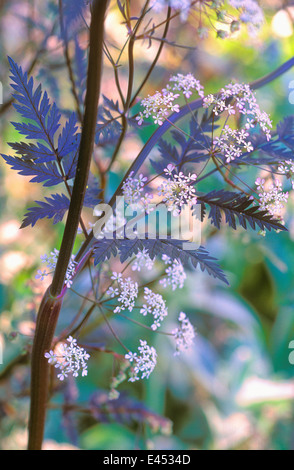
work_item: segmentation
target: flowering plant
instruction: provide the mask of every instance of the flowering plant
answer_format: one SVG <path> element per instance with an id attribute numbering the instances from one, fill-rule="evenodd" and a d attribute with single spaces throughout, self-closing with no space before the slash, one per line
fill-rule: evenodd
<path id="1" fill-rule="evenodd" d="M 58 225 L 67 214 L 60 247 L 40 258 L 49 270 L 36 269 L 35 278 L 39 283 L 50 280 L 39 307 L 31 356 L 31 396 L 29 431 L 29 449 L 41 448 L 45 421 L 50 370 L 57 369 L 56 378 L 64 383 L 72 377 L 86 377 L 93 354 L 111 354 L 118 368 L 111 380 L 108 398 L 118 400 L 121 383 L 148 380 L 160 361 L 160 354 L 148 340 L 156 333 L 171 346 L 171 357 L 189 353 L 197 341 L 196 325 L 187 313 L 170 305 L 165 297 L 166 291 L 176 297 L 177 289 L 184 289 L 191 269 L 199 268 L 218 282 L 229 284 L 226 273 L 202 243 L 195 243 L 194 234 L 186 230 L 184 236 L 174 236 L 174 224 L 182 220 L 184 213 L 199 227 L 207 219 L 217 230 L 226 224 L 234 230 L 239 225 L 263 235 L 268 231 L 287 231 L 285 208 L 291 188 L 283 189 L 293 174 L 293 117 L 285 117 L 275 130 L 271 117 L 258 99 L 256 91 L 291 68 L 293 59 L 263 78 L 248 84 L 230 80 L 225 86 L 209 94 L 195 71 L 178 71 L 169 77 L 161 90 L 146 91 L 148 81 L 160 58 L 165 45 L 178 46 L 168 42 L 168 30 L 173 21 L 190 22 L 199 38 L 214 32 L 218 40 L 234 37 L 246 28 L 249 35 L 257 35 L 265 21 L 262 9 L 256 0 L 202 1 L 161 0 L 140 2 L 140 8 L 129 2 L 100 0 L 84 1 L 59 1 L 59 10 L 55 12 L 59 20 L 60 31 L 75 110 L 63 110 L 50 100 L 46 91 L 13 58 L 9 58 L 14 105 L 22 121 L 12 123 L 24 141 L 9 143 L 15 154 L 1 156 L 12 169 L 47 188 L 58 187 L 57 191 L 27 210 L 21 228 L 33 226 L 46 217 Z M 124 144 L 130 135 L 151 130 L 150 136 L 138 154 L 134 155 L 116 190 L 111 195 L 108 175 L 124 168 Z M 154 59 L 140 83 L 135 71 L 135 49 L 138 42 L 160 43 Z M 125 29 L 126 37 L 116 60 L 105 26 L 113 11 Z M 91 321 L 95 326 L 95 312 L 114 340 L 114 347 L 87 340 L 87 326 Z M 61 332 L 56 329 L 62 307 L 69 295 L 82 301 L 82 307 Z M 118 318 L 140 330 L 137 351 L 132 351 L 113 325 Z M 101 94 L 103 57 L 112 69 L 116 91 L 115 97 Z M 119 69 L 124 52 L 127 56 L 128 74 L 124 91 Z M 219 174 L 219 187 L 206 192 L 203 185 L 214 174 Z M 159 232 L 156 217 L 160 207 L 165 218 L 165 234 Z M 89 46 L 82 50 L 77 37 L 87 34 Z M 123 197 L 123 216 L 116 200 Z M 243 176 L 246 170 L 254 171 L 254 178 Z M 259 174 L 261 167 L 267 171 L 267 176 Z M 153 221 L 146 231 L 146 219 Z M 70 54 L 70 45 L 74 45 L 74 55 Z M 89 220 L 89 207 L 94 216 Z M 162 27 L 162 38 L 157 36 Z"/>

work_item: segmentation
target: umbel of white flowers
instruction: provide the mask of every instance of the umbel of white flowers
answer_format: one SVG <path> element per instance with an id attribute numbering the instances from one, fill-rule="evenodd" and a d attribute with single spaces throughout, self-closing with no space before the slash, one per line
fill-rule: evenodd
<path id="1" fill-rule="evenodd" d="M 63 343 L 60 344 L 57 352 L 51 350 L 45 353 L 45 358 L 48 359 L 48 363 L 52 364 L 56 368 L 60 371 L 57 377 L 62 381 L 70 374 L 77 378 L 80 372 L 82 376 L 86 376 L 88 371 L 87 370 L 87 362 L 90 356 L 85 350 L 85 349 L 77 345 L 77 340 L 70 336 L 66 339 L 69 344 Z"/>
<path id="2" fill-rule="evenodd" d="M 133 382 L 141 379 L 148 378 L 155 367 L 157 362 L 157 353 L 154 347 L 150 347 L 145 340 L 140 340 L 140 345 L 138 348 L 138 353 L 129 351 L 124 357 L 132 364 L 131 374 L 129 381 Z M 180 326 L 176 328 L 172 331 L 172 335 L 176 343 L 176 351 L 173 355 L 178 355 L 192 347 L 195 336 L 195 330 L 184 312 L 180 312 L 178 319 Z"/>
<path id="3" fill-rule="evenodd" d="M 245 25 L 246 28 L 249 35 L 255 36 L 261 28 L 264 23 L 264 14 L 262 9 L 256 0 L 216 0 L 210 3 L 206 2 L 203 11 L 201 9 L 201 2 L 193 0 L 152 0 L 151 5 L 154 11 L 158 13 L 164 10 L 168 6 L 180 12 L 180 17 L 183 22 L 187 20 L 192 9 L 194 9 L 204 16 L 204 12 L 209 19 L 211 24 L 213 21 L 213 16 L 224 23 L 231 24 L 231 31 L 232 33 L 238 30 L 241 24 Z M 219 30 L 217 35 L 221 38 L 225 38 L 228 36 L 228 32 L 224 30 Z M 233 7 L 236 11 L 231 11 Z"/>
<path id="4" fill-rule="evenodd" d="M 49 255 L 45 254 L 41 256 L 41 261 L 47 264 L 47 268 L 50 269 L 50 273 L 46 269 L 42 271 L 39 269 L 36 274 L 35 278 L 43 281 L 46 276 L 47 276 L 55 270 L 59 254 L 59 250 L 55 248 Z M 66 272 L 65 283 L 68 288 L 70 288 L 72 284 L 72 279 L 74 275 L 77 264 L 75 260 L 75 256 L 71 254 L 71 258 Z"/>

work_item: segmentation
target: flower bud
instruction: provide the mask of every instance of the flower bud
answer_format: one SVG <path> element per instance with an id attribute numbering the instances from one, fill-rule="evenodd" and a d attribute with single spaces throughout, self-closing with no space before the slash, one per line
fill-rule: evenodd
<path id="1" fill-rule="evenodd" d="M 228 33 L 226 31 L 222 30 L 218 30 L 217 33 L 217 38 L 219 38 L 224 39 L 228 37 Z"/>
<path id="2" fill-rule="evenodd" d="M 232 33 L 236 32 L 240 30 L 240 23 L 238 21 L 234 20 L 235 21 L 232 21 L 230 28 Z"/>

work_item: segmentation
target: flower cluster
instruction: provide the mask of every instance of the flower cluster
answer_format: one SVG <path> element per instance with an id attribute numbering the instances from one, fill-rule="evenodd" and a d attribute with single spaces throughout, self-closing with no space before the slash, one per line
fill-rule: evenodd
<path id="1" fill-rule="evenodd" d="M 137 348 L 140 354 L 139 356 L 137 352 L 133 353 L 131 351 L 124 356 L 129 362 L 134 364 L 132 369 L 132 373 L 129 381 L 133 382 L 141 379 L 148 378 L 154 369 L 156 365 L 157 361 L 157 355 L 156 351 L 154 347 L 150 347 L 145 340 L 140 340 L 140 346 Z"/>
<path id="2" fill-rule="evenodd" d="M 171 91 L 167 92 L 162 91 L 162 92 L 157 91 L 154 95 L 149 96 L 141 101 L 141 105 L 145 108 L 143 112 L 139 112 L 138 116 L 136 118 L 139 126 L 147 119 L 151 116 L 154 120 L 154 124 L 162 125 L 164 121 L 171 113 L 180 111 L 179 104 L 173 102 L 181 95 L 175 94 Z"/>
<path id="3" fill-rule="evenodd" d="M 186 278 L 186 274 L 183 266 L 180 260 L 175 259 L 173 260 L 164 253 L 161 258 L 168 267 L 166 268 L 165 272 L 167 276 L 162 279 L 158 282 L 165 288 L 169 285 L 172 287 L 172 291 L 178 288 L 183 288 Z"/>
<path id="4" fill-rule="evenodd" d="M 140 206 L 148 215 L 154 208 L 151 203 L 153 196 L 151 193 L 145 192 L 143 193 L 146 184 L 147 178 L 141 173 L 137 178 L 133 176 L 135 172 L 131 172 L 124 182 L 122 186 L 122 191 L 125 202 L 130 205 L 135 205 Z"/>
<path id="5" fill-rule="evenodd" d="M 181 18 L 184 22 L 187 18 L 190 10 L 192 0 L 152 0 L 151 6 L 154 10 L 156 12 L 160 12 L 164 9 L 165 9 L 167 5 L 177 10 L 180 10 L 181 14 Z"/>
<path id="6" fill-rule="evenodd" d="M 230 83 L 220 90 L 219 95 L 209 95 L 203 99 L 203 106 L 206 107 L 213 106 L 213 112 L 217 115 L 225 111 L 231 114 L 239 113 L 246 116 L 245 128 L 249 129 L 258 124 L 264 133 L 266 134 L 267 140 L 270 140 L 270 130 L 272 126 L 272 122 L 267 113 L 261 111 L 254 93 L 248 84 Z"/>
<path id="7" fill-rule="evenodd" d="M 260 204 L 260 208 L 267 211 L 270 214 L 276 218 L 280 219 L 283 223 L 282 216 L 282 211 L 284 207 L 284 203 L 288 202 L 288 192 L 283 192 L 282 187 L 282 183 L 277 179 L 266 188 L 265 179 L 257 178 L 255 183 L 259 192 Z"/>
<path id="8" fill-rule="evenodd" d="M 66 339 L 69 344 L 63 343 L 58 347 L 58 352 L 56 353 L 52 350 L 44 354 L 45 358 L 48 359 L 48 363 L 53 365 L 61 371 L 57 376 L 62 382 L 70 373 L 76 378 L 81 370 L 81 376 L 87 376 L 87 362 L 90 356 L 85 350 L 85 349 L 77 345 L 77 340 L 70 336 Z"/>
<path id="9" fill-rule="evenodd" d="M 162 90 L 166 93 L 173 91 L 177 91 L 182 92 L 186 99 L 189 99 L 192 95 L 195 90 L 200 97 L 204 98 L 204 88 L 201 84 L 199 80 L 195 79 L 192 73 L 184 74 L 179 73 L 170 78 L 169 82 L 173 83 L 173 85 L 167 85 L 166 89 Z"/>
<path id="10" fill-rule="evenodd" d="M 153 268 L 154 262 L 150 257 L 145 247 L 143 250 L 137 253 L 134 262 L 132 266 L 132 270 L 135 271 L 141 271 L 142 268 L 146 268 L 146 269 L 150 270 Z"/>
<path id="11" fill-rule="evenodd" d="M 215 147 L 218 151 L 221 151 L 225 158 L 227 163 L 239 157 L 243 154 L 243 151 L 250 152 L 254 149 L 251 142 L 247 139 L 250 134 L 243 129 L 239 130 L 235 129 L 231 129 L 228 125 L 225 125 L 220 136 L 215 137 L 213 143 Z"/>
<path id="12" fill-rule="evenodd" d="M 42 262 L 47 264 L 47 268 L 51 270 L 50 272 L 47 272 L 46 269 L 42 271 L 43 270 L 38 270 L 36 275 L 35 277 L 36 279 L 40 279 L 41 281 L 52 272 L 55 270 L 59 254 L 59 250 L 55 249 L 51 252 L 49 256 L 47 254 L 43 255 L 40 257 L 42 261 Z M 75 260 L 75 256 L 71 254 L 71 257 L 66 273 L 65 283 L 68 288 L 70 288 L 72 284 L 72 279 L 75 273 L 77 263 Z"/>
<path id="13" fill-rule="evenodd" d="M 168 84 L 166 86 L 161 92 L 157 91 L 154 95 L 149 96 L 141 101 L 141 105 L 144 107 L 144 111 L 139 113 L 136 118 L 139 125 L 140 125 L 151 116 L 154 120 L 154 124 L 162 125 L 169 115 L 174 112 L 178 113 L 180 110 L 180 105 L 175 101 L 180 97 L 182 93 L 186 98 L 190 98 L 194 91 L 201 97 L 204 97 L 203 87 L 197 79 L 190 73 L 186 75 L 180 74 L 171 77 Z"/>
<path id="14" fill-rule="evenodd" d="M 249 130 L 259 124 L 260 129 L 265 133 L 267 140 L 270 140 L 271 136 L 270 130 L 272 126 L 272 122 L 266 112 L 261 111 L 256 99 L 255 95 L 248 84 L 230 83 L 226 87 L 222 88 L 217 95 L 209 95 L 203 99 L 203 108 L 212 107 L 212 110 L 216 116 L 224 112 L 228 112 L 228 117 L 237 113 L 245 116 L 244 128 L 239 130 L 233 129 L 227 124 L 223 128 L 220 135 L 213 140 L 217 150 L 223 153 L 228 163 L 236 158 L 240 157 L 244 152 L 251 152 L 253 148 L 251 141 L 248 140 L 249 134 Z"/>
<path id="15" fill-rule="evenodd" d="M 199 13 L 199 24 L 201 25 L 198 29 L 198 33 L 202 35 L 207 29 L 203 20 L 204 16 L 208 18 L 207 25 L 211 26 L 215 21 L 215 12 L 218 24 L 230 25 L 230 32 L 233 33 L 239 30 L 242 24 L 246 26 L 248 32 L 253 38 L 257 34 L 264 22 L 264 15 L 262 10 L 256 0 L 215 0 L 210 3 L 194 2 L 191 0 L 153 0 L 151 6 L 155 12 L 160 12 L 164 10 L 167 5 L 180 12 L 180 17 L 182 21 L 186 21 L 192 8 Z M 225 38 L 229 36 L 228 27 L 218 30 L 218 37 Z M 237 10 L 232 12 L 232 9 Z"/>
<path id="16" fill-rule="evenodd" d="M 135 172 L 131 172 L 130 174 L 125 180 L 123 184 L 122 189 L 123 195 L 127 204 L 134 204 L 140 201 L 145 184 L 147 180 L 147 177 L 144 177 L 142 173 L 136 178 L 133 176 Z"/>
<path id="17" fill-rule="evenodd" d="M 178 321 L 182 324 L 177 328 L 172 331 L 172 335 L 174 336 L 176 343 L 176 350 L 175 355 L 179 355 L 179 353 L 185 351 L 190 348 L 192 344 L 195 337 L 195 331 L 192 325 L 184 312 L 179 313 Z"/>
<path id="18" fill-rule="evenodd" d="M 287 178 L 288 179 L 291 181 L 292 189 L 294 189 L 294 162 L 291 160 L 286 160 L 285 162 L 281 162 L 278 168 L 278 171 L 285 175 Z"/>
<path id="19" fill-rule="evenodd" d="M 239 21 L 247 26 L 248 32 L 254 36 L 258 31 L 264 22 L 264 15 L 262 10 L 258 4 L 255 0 L 229 0 L 229 4 L 233 7 L 240 11 L 239 17 Z"/>
<path id="20" fill-rule="evenodd" d="M 191 208 L 197 202 L 197 198 L 194 186 L 193 185 L 197 179 L 197 175 L 189 173 L 190 174 L 186 175 L 182 172 L 178 173 L 174 173 L 174 167 L 171 163 L 164 171 L 168 177 L 162 183 L 158 188 L 158 195 L 163 197 L 163 202 L 167 203 L 168 209 L 170 211 L 172 211 L 175 216 L 179 215 L 183 206 L 187 205 Z"/>
<path id="21" fill-rule="evenodd" d="M 148 286 L 144 287 L 143 301 L 141 306 L 135 307 L 136 300 L 139 292 L 138 284 L 130 278 L 123 279 L 122 273 L 114 272 L 111 278 L 113 282 L 105 293 L 111 298 L 116 298 L 119 303 L 113 310 L 114 314 L 126 309 L 131 311 L 135 308 L 139 308 L 140 315 L 151 317 L 152 319 L 151 329 L 155 331 L 160 328 L 162 323 L 168 315 L 168 309 L 162 295 L 152 291 Z M 141 378 L 148 378 L 155 366 L 157 355 L 155 349 L 147 345 L 146 341 L 140 340 L 140 346 L 138 349 L 140 354 L 130 352 L 124 356 L 130 363 L 134 363 L 130 375 L 130 381 L 138 380 Z M 168 256 L 163 254 L 162 259 L 166 266 L 166 277 L 161 284 L 165 287 L 171 285 L 173 290 L 179 287 L 183 287 L 186 276 L 181 262 L 177 260 L 173 260 Z M 169 333 L 176 340 L 176 354 L 183 350 L 186 350 L 192 343 L 195 334 L 192 326 L 185 314 L 182 311 L 179 316 L 180 327 Z M 144 250 L 141 257 L 139 253 L 136 257 L 138 265 L 135 270 L 139 271 L 146 262 L 150 269 L 154 262 L 150 260 L 147 250 Z M 117 393 L 113 393 L 113 398 L 117 397 Z M 122 378 L 125 377 L 125 369 Z"/>
<path id="22" fill-rule="evenodd" d="M 134 281 L 129 277 L 127 278 L 123 278 L 122 274 L 114 272 L 110 279 L 117 282 L 118 287 L 113 288 L 111 285 L 106 292 L 106 294 L 113 298 L 113 297 L 117 297 L 117 299 L 120 304 L 115 308 L 114 313 L 118 313 L 126 309 L 131 312 L 133 310 L 138 293 L 138 283 Z"/>
<path id="23" fill-rule="evenodd" d="M 164 170 L 166 178 L 164 180 L 157 188 L 157 195 L 162 197 L 162 202 L 167 204 L 168 210 L 173 212 L 174 217 L 175 216 L 179 215 L 183 206 L 187 205 L 191 208 L 197 201 L 196 191 L 194 185 L 197 178 L 196 173 L 186 175 L 182 172 L 176 173 L 174 164 L 169 164 Z M 147 178 L 140 174 L 138 178 L 133 177 L 134 173 L 132 172 L 125 181 L 122 188 L 123 195 L 126 203 L 140 205 L 142 209 L 148 214 L 155 209 L 155 204 L 151 204 L 151 200 L 153 199 L 153 194 L 147 192 L 143 194 L 143 192 Z"/>
<path id="24" fill-rule="evenodd" d="M 168 314 L 168 310 L 166 306 L 166 302 L 160 294 L 155 293 L 146 286 L 144 289 L 144 298 L 146 302 L 141 308 L 140 313 L 144 316 L 150 313 L 153 317 L 154 321 L 151 327 L 154 331 L 160 327 L 161 323 Z"/>

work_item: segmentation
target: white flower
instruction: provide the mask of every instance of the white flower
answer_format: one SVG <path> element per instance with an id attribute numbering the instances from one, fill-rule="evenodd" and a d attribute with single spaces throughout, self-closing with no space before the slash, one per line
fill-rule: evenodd
<path id="1" fill-rule="evenodd" d="M 247 24 L 248 32 L 254 36 L 260 28 L 264 22 L 264 15 L 262 10 L 258 4 L 255 0 L 229 0 L 229 3 L 236 9 L 240 10 L 240 14 L 239 19 L 242 23 Z"/>
<path id="2" fill-rule="evenodd" d="M 195 331 L 192 325 L 184 312 L 180 312 L 178 319 L 181 325 L 177 328 L 172 331 L 172 335 L 174 336 L 176 343 L 176 351 L 173 355 L 178 355 L 182 352 L 187 350 L 192 346 L 195 336 Z"/>
<path id="3" fill-rule="evenodd" d="M 164 173 L 169 176 L 171 176 L 173 171 L 174 171 L 176 167 L 174 167 L 176 166 L 172 164 L 168 164 L 166 168 L 164 169 Z"/>
<path id="4" fill-rule="evenodd" d="M 152 309 L 151 306 L 143 305 L 144 306 L 140 309 L 140 313 L 144 316 L 148 315 L 146 314 L 150 314 L 152 313 Z"/>
<path id="5" fill-rule="evenodd" d="M 133 204 L 139 201 L 143 192 L 145 183 L 147 181 L 147 177 L 144 177 L 141 173 L 138 178 L 133 177 L 134 173 L 135 172 L 131 172 L 124 182 L 122 188 L 122 192 L 124 197 L 127 204 Z"/>
<path id="6" fill-rule="evenodd" d="M 153 195 L 149 193 L 145 193 L 140 199 L 139 204 L 140 204 L 138 208 L 139 210 L 143 210 L 148 214 L 154 210 L 154 206 L 152 206 L 151 201 L 153 199 Z"/>
<path id="7" fill-rule="evenodd" d="M 141 101 L 141 104 L 144 108 L 140 115 L 140 119 L 138 120 L 138 124 L 143 122 L 143 117 L 146 119 L 151 116 L 153 119 L 155 124 L 162 125 L 164 121 L 169 114 L 173 112 L 179 112 L 179 106 L 174 102 L 180 95 L 166 90 L 166 92 L 162 91 L 162 92 L 157 91 L 154 95 L 149 96 Z"/>
<path id="8" fill-rule="evenodd" d="M 61 371 L 57 376 L 57 378 L 61 381 L 62 381 L 67 377 L 69 376 L 67 375 L 65 370 L 61 370 Z"/>
<path id="9" fill-rule="evenodd" d="M 76 339 L 70 336 L 66 339 L 69 344 L 63 343 L 58 348 L 59 352 L 57 353 L 51 350 L 43 355 L 48 359 L 48 363 L 52 364 L 61 372 L 56 376 L 62 381 L 71 373 L 74 377 L 78 377 L 80 370 L 82 376 L 87 375 L 87 362 L 90 357 L 90 355 L 86 352 L 84 348 L 78 346 Z"/>
<path id="10" fill-rule="evenodd" d="M 139 112 L 138 117 L 137 115 L 136 119 L 138 122 L 138 124 L 139 126 L 142 125 L 143 121 L 144 123 L 144 116 L 142 112 Z"/>
<path id="11" fill-rule="evenodd" d="M 292 189 L 294 189 L 294 162 L 291 160 L 287 160 L 284 162 L 282 162 L 279 164 L 278 171 L 284 174 L 285 174 L 286 178 L 291 180 Z"/>
<path id="12" fill-rule="evenodd" d="M 42 282 L 44 279 L 48 274 L 46 270 L 38 270 L 36 275 L 35 276 L 36 279 L 40 279 Z"/>
<path id="13" fill-rule="evenodd" d="M 146 269 L 150 270 L 153 268 L 154 262 L 150 257 L 146 249 L 147 248 L 143 248 L 143 251 L 138 252 L 134 261 L 132 268 L 133 271 L 141 271 L 142 268 L 146 268 Z"/>
<path id="14" fill-rule="evenodd" d="M 113 272 L 112 276 L 111 277 L 112 280 L 116 280 L 118 281 L 122 278 L 122 274 L 121 273 Z"/>
<path id="15" fill-rule="evenodd" d="M 151 6 L 156 12 L 160 12 L 165 9 L 168 4 L 170 7 L 180 11 L 180 17 L 182 21 L 186 21 L 189 14 L 192 3 L 192 0 L 152 0 Z"/>
<path id="16" fill-rule="evenodd" d="M 47 254 L 41 255 L 40 259 L 41 259 L 42 262 L 47 264 L 47 269 L 48 267 L 51 271 L 55 270 L 59 254 L 59 252 L 56 248 L 50 253 L 49 257 Z M 68 288 L 70 288 L 72 284 L 72 279 L 75 273 L 75 268 L 76 270 L 77 263 L 75 260 L 75 256 L 71 254 L 71 258 L 66 272 L 65 283 Z M 36 275 L 35 278 L 40 280 L 43 281 L 45 277 L 49 274 L 46 270 L 38 270 Z"/>
<path id="17" fill-rule="evenodd" d="M 74 276 L 77 264 L 77 263 L 75 260 L 75 256 L 71 254 L 71 258 L 67 269 L 66 274 L 65 282 L 68 288 L 71 287 L 73 281 L 72 280 L 73 276 Z"/>
<path id="18" fill-rule="evenodd" d="M 197 176 L 196 174 L 190 174 L 186 176 L 181 172 L 178 174 L 172 174 L 170 169 L 166 169 L 165 173 L 169 174 L 170 176 L 168 179 L 164 180 L 162 184 L 157 188 L 158 195 L 163 197 L 163 202 L 166 202 L 168 206 L 168 210 L 173 212 L 174 215 L 179 215 L 181 208 L 185 205 L 192 207 L 197 201 L 196 192 L 193 183 L 195 183 Z"/>
<path id="19" fill-rule="evenodd" d="M 289 192 L 283 192 L 282 183 L 277 179 L 273 181 L 273 183 L 266 187 L 266 183 L 264 179 L 257 178 L 255 183 L 259 192 L 260 204 L 260 209 L 265 210 L 272 216 L 281 220 L 281 223 L 283 223 L 282 214 L 282 210 L 284 209 L 284 205 L 288 200 Z"/>
<path id="20" fill-rule="evenodd" d="M 203 107 L 209 108 L 208 107 L 215 103 L 215 99 L 214 95 L 210 94 L 205 97 L 204 96 L 203 103 Z"/>
<path id="21" fill-rule="evenodd" d="M 267 113 L 261 111 L 256 99 L 255 95 L 247 84 L 231 83 L 221 89 L 219 94 L 215 96 L 210 95 L 203 100 L 204 109 L 212 106 L 213 112 L 217 115 L 223 112 L 227 112 L 229 116 L 237 112 L 245 116 L 244 128 L 238 129 L 232 129 L 227 123 L 222 130 L 220 135 L 215 137 L 213 143 L 217 151 L 222 153 L 228 163 L 243 155 L 244 152 L 249 153 L 255 150 L 249 138 L 248 129 L 258 126 L 265 134 L 268 141 L 271 137 L 270 130 L 272 126 L 272 122 Z"/>
<path id="22" fill-rule="evenodd" d="M 55 364 L 57 359 L 57 357 L 53 350 L 49 350 L 51 351 L 45 353 L 45 355 L 44 355 L 47 360 L 48 358 L 48 363 L 53 364 Z"/>
<path id="23" fill-rule="evenodd" d="M 137 353 L 132 353 L 131 351 L 125 355 L 125 357 L 129 362 L 133 362 L 136 358 L 137 357 Z"/>
<path id="24" fill-rule="evenodd" d="M 115 297 L 119 295 L 119 289 L 117 288 L 113 288 L 111 285 L 106 292 L 106 294 L 110 296 L 111 298 Z"/>
<path id="25" fill-rule="evenodd" d="M 162 125 L 166 118 L 172 113 L 179 113 L 180 109 L 179 103 L 176 102 L 182 93 L 187 100 L 195 91 L 200 97 L 204 97 L 203 87 L 200 83 L 191 73 L 184 75 L 180 73 L 171 77 L 168 84 L 161 91 L 156 91 L 153 95 L 149 95 L 140 102 L 144 109 L 137 117 L 138 124 L 141 125 L 145 120 L 151 116 L 153 119 L 155 124 Z M 178 91 L 181 93 L 176 93 Z"/>
<path id="26" fill-rule="evenodd" d="M 172 291 L 178 288 L 183 288 L 186 277 L 186 273 L 185 272 L 182 264 L 180 260 L 176 259 L 172 260 L 171 258 L 166 255 L 162 255 L 162 259 L 168 267 L 166 268 L 165 272 L 167 276 L 162 279 L 158 282 L 165 288 L 169 285 L 172 287 Z"/>
<path id="27" fill-rule="evenodd" d="M 131 376 L 128 381 L 134 382 L 140 379 L 148 378 L 154 369 L 156 365 L 157 361 L 157 354 L 155 348 L 148 345 L 146 341 L 140 340 L 140 345 L 138 348 L 140 355 L 136 353 L 132 353 L 131 351 L 125 355 L 126 359 L 133 364 L 132 369 Z"/>
<path id="28" fill-rule="evenodd" d="M 226 2 L 223 0 L 218 1 L 205 4 L 205 15 L 208 19 L 207 25 L 208 24 L 212 26 L 216 11 L 218 22 L 222 22 L 231 25 L 231 32 L 239 31 L 240 27 L 239 23 L 243 23 L 251 36 L 255 36 L 260 29 L 264 22 L 264 15 L 262 10 L 256 0 L 229 0 Z M 194 2 L 191 0 L 152 0 L 151 6 L 155 12 L 160 13 L 168 6 L 180 12 L 180 19 L 183 21 L 187 21 L 190 12 L 194 5 L 197 13 L 198 7 L 198 2 Z M 198 34 L 201 35 L 206 32 L 205 23 L 203 23 L 203 16 L 200 9 Z M 218 37 L 228 37 L 227 31 L 222 30 L 218 30 Z M 231 10 L 227 13 L 228 8 L 231 7 L 235 8 L 236 12 L 231 12 Z"/>
<path id="29" fill-rule="evenodd" d="M 170 82 L 174 83 L 174 86 L 172 88 L 173 92 L 177 90 L 182 92 L 187 99 L 189 99 L 195 90 L 197 92 L 199 96 L 203 98 L 204 96 L 204 88 L 201 84 L 199 80 L 196 79 L 193 75 L 194 74 L 189 73 L 186 75 L 179 73 L 177 75 L 173 76 L 170 78 Z"/>
<path id="30" fill-rule="evenodd" d="M 150 313 L 153 317 L 153 323 L 151 327 L 154 331 L 160 327 L 161 323 L 168 314 L 168 310 L 166 306 L 166 302 L 165 301 L 160 294 L 155 293 L 146 286 L 144 289 L 144 298 L 146 302 L 139 311 L 144 316 Z"/>
<path id="31" fill-rule="evenodd" d="M 114 294 L 119 297 L 117 298 L 119 305 L 115 308 L 114 313 L 118 313 L 126 309 L 131 312 L 134 308 L 136 299 L 138 295 L 138 283 L 133 281 L 130 277 L 124 279 L 121 274 L 113 273 L 111 279 L 116 280 L 118 284 L 118 288 L 114 290 L 109 288 L 107 292 L 111 297 L 114 297 Z"/>

